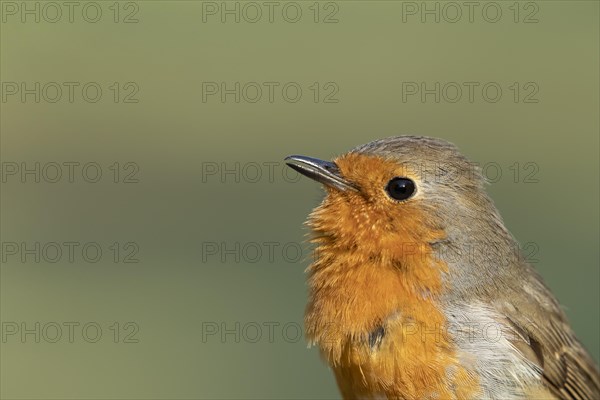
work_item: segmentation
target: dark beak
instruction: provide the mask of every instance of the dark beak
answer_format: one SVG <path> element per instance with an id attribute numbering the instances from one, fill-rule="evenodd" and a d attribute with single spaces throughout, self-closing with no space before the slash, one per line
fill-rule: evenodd
<path id="1" fill-rule="evenodd" d="M 335 163 L 314 158 L 303 156 L 292 155 L 285 158 L 284 160 L 289 167 L 310 178 L 325 185 L 342 191 L 346 191 L 350 190 L 354 191 L 358 191 L 358 188 L 353 184 L 343 178 L 340 173 L 339 169 Z"/>

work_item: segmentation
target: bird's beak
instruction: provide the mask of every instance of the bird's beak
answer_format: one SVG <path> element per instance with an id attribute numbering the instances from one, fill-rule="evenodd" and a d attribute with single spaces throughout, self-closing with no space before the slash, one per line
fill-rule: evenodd
<path id="1" fill-rule="evenodd" d="M 310 178 L 327 186 L 343 191 L 358 191 L 357 186 L 346 180 L 341 175 L 338 167 L 335 163 L 314 158 L 303 156 L 292 155 L 285 158 L 284 160 L 289 167 Z"/>

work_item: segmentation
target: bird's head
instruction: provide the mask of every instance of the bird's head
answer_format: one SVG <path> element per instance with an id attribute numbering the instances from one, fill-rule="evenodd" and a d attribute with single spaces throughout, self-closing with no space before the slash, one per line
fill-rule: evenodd
<path id="1" fill-rule="evenodd" d="M 474 231 L 484 232 L 503 228 L 494 206 L 486 194 L 483 185 L 484 181 L 478 168 L 463 156 L 454 145 L 439 139 L 410 136 L 399 136 L 376 141 L 360 146 L 330 162 L 302 156 L 291 156 L 286 159 L 287 165 L 305 175 L 325 185 L 327 195 L 320 207 L 315 210 L 308 223 L 315 232 L 317 242 L 324 241 L 340 250 L 362 249 L 357 254 L 400 261 L 406 253 L 429 251 L 428 247 L 444 240 L 459 246 L 467 243 L 470 233 Z"/>

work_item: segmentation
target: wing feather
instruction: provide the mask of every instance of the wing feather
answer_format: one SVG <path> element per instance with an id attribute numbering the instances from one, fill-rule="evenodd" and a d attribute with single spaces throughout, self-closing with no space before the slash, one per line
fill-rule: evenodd
<path id="1" fill-rule="evenodd" d="M 534 272 L 532 281 L 528 282 L 530 290 L 524 290 L 530 296 L 513 296 L 506 301 L 503 313 L 514 326 L 516 332 L 522 337 L 526 335 L 525 339 L 517 337 L 515 347 L 520 350 L 524 357 L 540 367 L 543 372 L 544 383 L 553 394 L 562 400 L 600 400 L 600 373 L 593 360 L 576 337 L 567 321 L 566 317 L 555 298 Z"/>

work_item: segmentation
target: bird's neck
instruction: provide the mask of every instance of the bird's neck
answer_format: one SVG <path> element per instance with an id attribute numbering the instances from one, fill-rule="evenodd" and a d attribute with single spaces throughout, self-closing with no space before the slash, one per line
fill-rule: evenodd
<path id="1" fill-rule="evenodd" d="M 326 245 L 321 247 L 318 258 L 309 269 L 310 298 L 305 317 L 307 338 L 319 346 L 321 352 L 335 372 L 340 389 L 346 398 L 358 395 L 378 397 L 382 394 L 391 398 L 426 398 L 435 392 L 442 398 L 451 398 L 450 392 L 459 380 L 465 389 L 464 398 L 469 398 L 479 391 L 477 380 L 458 363 L 449 333 L 447 320 L 438 301 L 444 289 L 441 276 L 446 267 L 424 252 L 418 264 L 413 258 L 413 252 L 407 252 L 405 261 L 397 260 L 391 264 L 383 259 L 362 254 L 360 250 L 334 251 Z M 452 376 L 447 371 L 454 371 Z"/>
<path id="2" fill-rule="evenodd" d="M 422 231 L 415 227 L 400 235 L 367 229 L 374 219 L 364 214 L 353 214 L 353 225 L 328 211 L 326 204 L 313 213 L 310 224 L 315 234 L 316 254 L 314 262 L 308 269 L 309 299 L 305 317 L 306 331 L 309 341 L 317 343 L 332 365 L 339 362 L 343 354 L 356 343 L 366 342 L 370 334 L 393 319 L 420 324 L 425 329 L 443 329 L 444 317 L 436 301 L 444 290 L 443 274 L 447 271 L 447 265 L 434 257 L 431 243 L 441 238 L 441 233 L 428 227 Z M 341 210 L 338 203 L 335 210 Z"/>
<path id="3" fill-rule="evenodd" d="M 479 390 L 476 380 L 458 362 L 448 330 L 448 323 L 440 302 L 447 290 L 448 265 L 435 254 L 434 244 L 446 239 L 445 233 L 430 224 L 428 218 L 417 218 L 413 224 L 408 220 L 393 226 L 385 223 L 387 218 L 370 214 L 368 209 L 358 211 L 350 204 L 328 198 L 312 213 L 309 224 L 315 234 L 313 242 L 317 244 L 315 260 L 309 268 L 309 302 L 305 317 L 306 333 L 310 342 L 318 344 L 322 354 L 335 371 L 338 383 L 345 397 L 355 397 L 359 394 L 369 397 L 385 396 L 393 398 L 425 398 L 436 392 L 440 398 L 451 398 L 450 391 L 460 381 L 465 390 L 461 398 L 468 398 Z"/>

